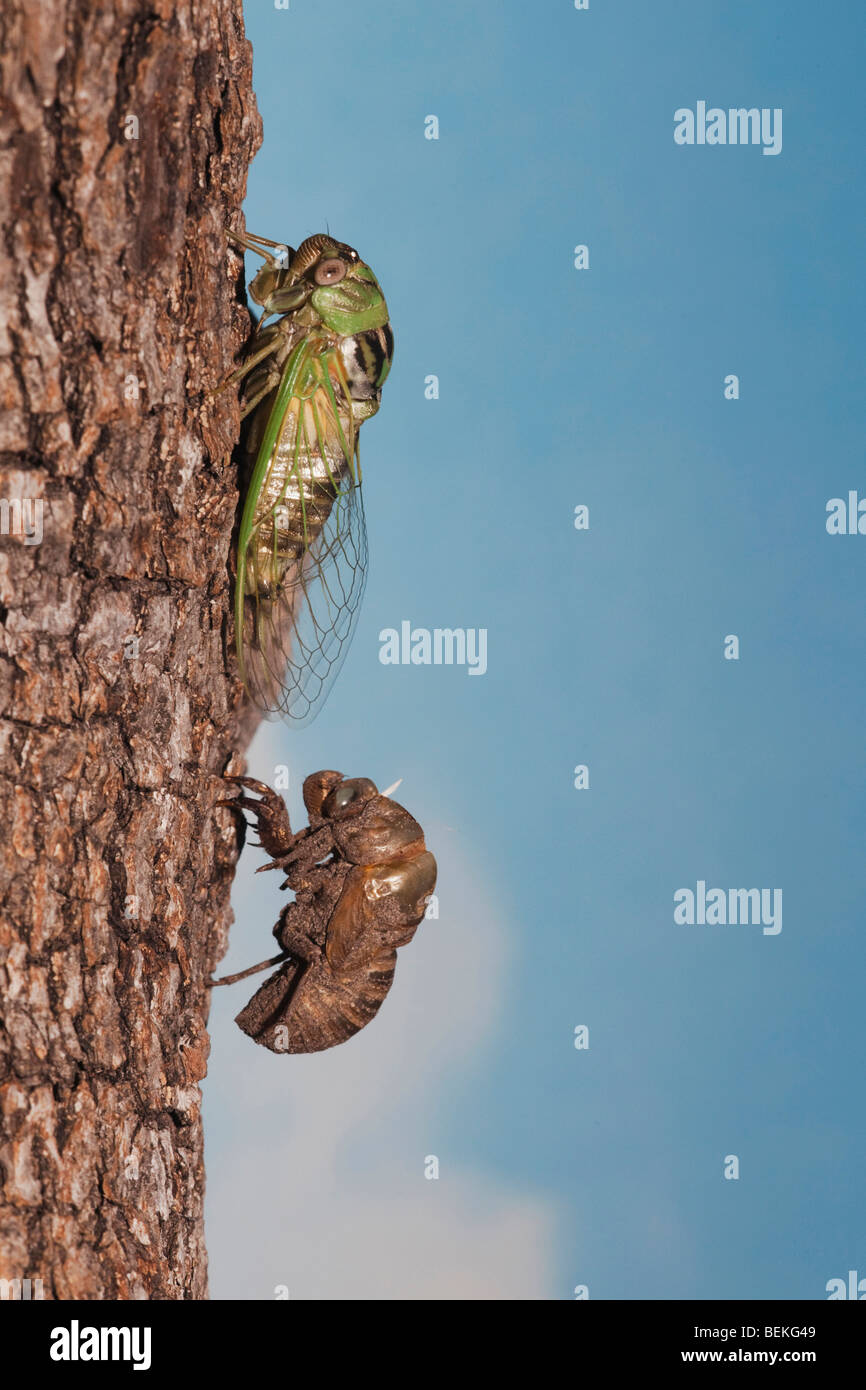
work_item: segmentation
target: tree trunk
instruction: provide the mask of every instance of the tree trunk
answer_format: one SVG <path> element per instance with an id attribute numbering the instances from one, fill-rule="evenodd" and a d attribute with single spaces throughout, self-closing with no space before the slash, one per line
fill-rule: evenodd
<path id="1" fill-rule="evenodd" d="M 207 1297 L 199 1082 L 207 1069 L 208 976 L 225 949 L 237 844 L 232 814 L 214 810 L 223 771 L 248 741 L 254 724 L 243 710 L 232 648 L 230 553 L 238 493 L 231 453 L 239 431 L 236 392 L 210 393 L 229 372 L 250 327 L 237 284 L 240 262 L 226 255 L 225 222 L 237 225 L 248 163 L 261 138 L 239 0 L 113 0 L 4 0 L 1 24 L 0 289 L 0 792 L 6 829 L 0 844 L 0 1278 L 41 1280 L 46 1299 L 175 1299 Z"/>

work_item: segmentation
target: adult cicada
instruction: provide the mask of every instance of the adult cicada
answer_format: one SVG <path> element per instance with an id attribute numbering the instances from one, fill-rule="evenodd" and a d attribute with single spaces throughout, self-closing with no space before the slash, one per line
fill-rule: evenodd
<path id="1" fill-rule="evenodd" d="M 267 867 L 283 871 L 296 900 L 284 909 L 273 931 L 282 949 L 279 955 L 212 984 L 230 984 L 272 966 L 281 968 L 262 985 L 235 1020 L 256 1042 L 276 1052 L 302 1053 L 320 1051 L 341 1043 L 363 1028 L 377 1013 L 391 986 L 398 949 L 412 940 L 436 885 L 437 866 L 420 826 L 409 812 L 366 778 L 344 779 L 339 772 L 326 770 L 305 778 L 303 794 L 310 825 L 293 834 L 284 800 L 264 784 L 246 777 L 228 778 L 242 789 L 239 797 L 223 803 L 254 813 L 262 845 L 273 858 Z"/>
<path id="2" fill-rule="evenodd" d="M 376 277 L 354 249 L 323 233 L 307 238 L 296 250 L 264 238 L 231 233 L 234 242 L 261 255 L 265 262 L 250 284 L 250 296 L 264 309 L 243 363 L 230 380 L 245 380 L 240 412 L 248 421 L 244 441 L 247 487 L 240 525 L 234 612 L 239 671 L 249 695 L 262 710 L 303 725 L 314 716 L 327 694 L 345 656 L 355 628 L 366 579 L 367 542 L 361 485 L 359 434 L 361 423 L 377 412 L 394 350 L 387 306 Z"/>

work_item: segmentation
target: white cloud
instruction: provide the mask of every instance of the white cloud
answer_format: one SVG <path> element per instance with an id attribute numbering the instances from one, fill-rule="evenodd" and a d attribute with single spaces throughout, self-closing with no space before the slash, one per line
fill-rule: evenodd
<path id="1" fill-rule="evenodd" d="M 273 1171 L 264 1174 L 254 1159 L 256 1188 L 251 1201 L 239 1200 L 235 1186 L 225 1185 L 212 1204 L 208 1228 L 210 1249 L 220 1248 L 219 1271 L 212 1254 L 212 1296 L 271 1299 L 277 1286 L 287 1285 L 291 1299 L 468 1300 L 532 1299 L 548 1296 L 551 1287 L 549 1249 L 553 1225 L 543 1204 L 494 1186 L 477 1174 L 444 1175 L 438 1182 L 424 1180 L 420 1168 L 411 1180 L 402 1169 L 377 1169 L 368 1182 L 337 1179 L 333 1170 L 324 1170 L 312 1188 L 291 1193 L 294 1147 L 289 1143 L 281 1161 L 282 1184 L 268 1189 L 263 1184 L 278 1177 Z"/>

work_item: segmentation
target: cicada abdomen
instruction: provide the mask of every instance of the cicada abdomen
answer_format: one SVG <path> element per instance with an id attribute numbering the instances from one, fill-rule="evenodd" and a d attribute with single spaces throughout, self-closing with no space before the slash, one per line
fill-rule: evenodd
<path id="1" fill-rule="evenodd" d="M 234 237 L 266 258 L 249 291 L 265 310 L 238 376 L 246 376 L 242 414 L 250 418 L 245 443 L 249 477 L 239 536 L 235 616 L 240 674 L 258 707 L 303 725 L 320 707 L 339 669 L 354 631 L 366 580 L 367 550 L 358 440 L 361 423 L 377 412 L 394 351 L 387 306 L 376 278 L 354 249 L 322 234 L 306 239 L 296 252 L 283 248 L 288 264 L 262 248 L 277 245 L 262 238 Z M 265 327 L 265 321 L 276 313 L 281 317 Z"/>

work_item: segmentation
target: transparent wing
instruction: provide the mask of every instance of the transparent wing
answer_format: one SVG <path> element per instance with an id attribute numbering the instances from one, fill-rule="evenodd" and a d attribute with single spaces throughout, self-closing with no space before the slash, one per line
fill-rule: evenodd
<path id="1" fill-rule="evenodd" d="M 247 687 L 253 700 L 266 714 L 283 717 L 300 726 L 310 722 L 324 702 L 344 660 L 354 634 L 366 582 L 368 552 L 362 490 L 356 469 L 343 474 L 335 497 L 332 490 L 320 507 L 331 506 L 320 532 L 300 560 L 293 560 L 277 579 L 281 566 L 276 550 L 269 583 L 261 583 L 256 592 L 245 597 L 244 644 Z M 307 508 L 312 512 L 318 504 L 312 487 L 305 490 Z"/>

